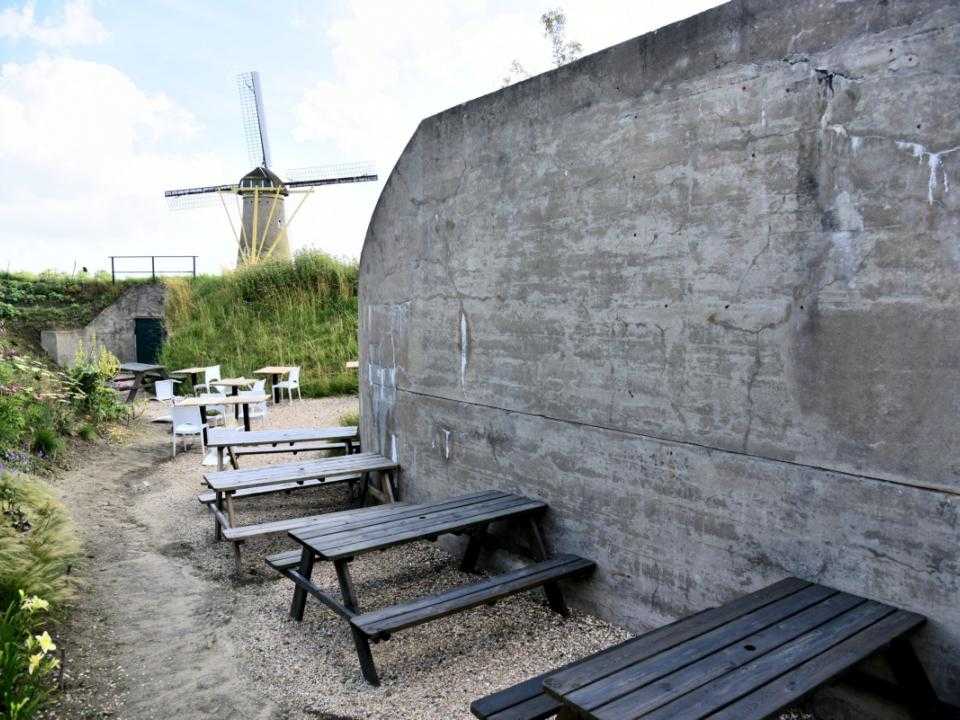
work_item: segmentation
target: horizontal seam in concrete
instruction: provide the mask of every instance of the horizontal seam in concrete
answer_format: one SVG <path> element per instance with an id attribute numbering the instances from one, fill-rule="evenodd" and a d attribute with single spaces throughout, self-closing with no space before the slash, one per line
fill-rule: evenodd
<path id="1" fill-rule="evenodd" d="M 393 389 L 404 393 L 439 400 L 523 415 L 561 423 L 565 423 L 589 428 L 609 431 L 663 443 L 692 447 L 720 453 L 752 458 L 785 465 L 841 475 L 853 478 L 878 482 L 922 491 L 933 492 L 954 496 L 960 496 L 960 491 L 941 486 L 913 483 L 875 476 L 863 475 L 829 467 L 813 465 L 760 455 L 688 441 L 642 433 L 625 429 L 592 424 L 577 420 L 559 418 L 543 414 L 506 408 L 485 403 L 431 394 L 399 387 Z"/>

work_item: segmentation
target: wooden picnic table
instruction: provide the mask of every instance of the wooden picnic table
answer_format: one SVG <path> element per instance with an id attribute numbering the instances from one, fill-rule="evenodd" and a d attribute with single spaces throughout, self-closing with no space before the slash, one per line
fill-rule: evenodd
<path id="1" fill-rule="evenodd" d="M 245 387 L 251 387 L 257 380 L 241 377 L 235 378 L 226 378 L 210 382 L 208 386 L 215 387 L 225 387 L 231 389 L 230 396 L 238 396 L 240 388 Z M 235 420 L 239 418 L 239 406 L 235 404 L 234 409 Z"/>
<path id="2" fill-rule="evenodd" d="M 204 373 L 210 366 L 200 366 L 196 367 L 191 367 L 173 371 L 170 372 L 171 375 L 180 375 L 189 376 L 191 381 L 191 385 L 194 389 L 197 386 L 200 373 Z"/>
<path id="3" fill-rule="evenodd" d="M 399 465 L 396 461 L 377 453 L 354 453 L 346 455 L 308 461 L 240 470 L 228 470 L 204 474 L 204 482 L 213 492 L 213 496 L 201 495 L 198 499 L 214 513 L 216 537 L 233 541 L 238 570 L 240 559 L 240 543 L 251 536 L 289 530 L 309 522 L 314 518 L 300 518 L 241 527 L 236 524 L 234 497 L 246 497 L 340 482 L 362 482 L 359 497 L 361 501 L 369 494 L 384 502 L 392 503 L 397 497 L 396 476 Z M 381 488 L 372 486 L 370 475 L 376 472 L 386 475 Z M 221 454 L 223 445 L 218 445 L 217 450 Z"/>
<path id="4" fill-rule="evenodd" d="M 233 468 L 238 469 L 236 456 L 240 454 L 258 454 L 257 448 L 273 448 L 275 452 L 290 452 L 294 453 L 313 450 L 326 450 L 332 447 L 325 446 L 334 443 L 344 443 L 345 454 L 352 454 L 358 443 L 358 428 L 354 426 L 334 426 L 313 428 L 291 428 L 275 430 L 241 431 L 230 429 L 214 429 L 209 432 L 207 438 L 207 446 L 218 451 L 218 470 L 224 470 L 224 450 L 229 454 Z M 234 452 L 234 448 L 249 448 L 244 453 Z M 310 445 L 310 443 L 322 443 L 327 445 Z"/>
<path id="5" fill-rule="evenodd" d="M 265 394 L 261 394 L 246 396 L 228 396 L 207 394 L 199 396 L 184 398 L 178 402 L 178 406 L 196 406 L 200 408 L 201 420 L 205 425 L 207 421 L 206 407 L 211 406 L 232 406 L 241 405 L 243 413 L 244 431 L 250 431 L 249 405 L 262 402 L 266 402 L 268 398 Z M 208 442 L 209 435 L 205 426 L 204 431 L 204 443 Z"/>
<path id="6" fill-rule="evenodd" d="M 761 720 L 768 718 L 875 653 L 883 651 L 908 700 L 923 718 L 941 718 L 939 704 L 906 636 L 925 622 L 924 616 L 796 578 L 788 578 L 756 592 L 699 613 L 475 702 L 470 709 L 481 719 L 531 720 L 551 717 L 605 720 Z"/>
<path id="7" fill-rule="evenodd" d="M 269 565 L 293 581 L 295 587 L 290 612 L 291 618 L 302 620 L 308 593 L 349 622 L 363 675 L 368 682 L 375 685 L 379 682 L 369 643 L 387 639 L 400 630 L 471 608 L 535 587 L 543 587 L 552 608 L 566 615 L 566 608 L 556 580 L 591 572 L 595 564 L 585 559 L 567 555 L 548 558 L 536 517 L 548 508 L 543 501 L 497 491 L 487 491 L 462 497 L 416 505 L 397 503 L 328 515 L 289 532 L 290 537 L 301 546 L 301 550 L 278 554 L 267 559 Z M 425 539 L 432 540 L 445 533 L 467 534 L 470 538 L 461 567 L 466 571 L 473 571 L 483 545 L 488 542 L 487 525 L 499 521 L 513 521 L 527 519 L 538 562 L 503 575 L 410 602 L 362 614 L 348 566 L 350 562 L 365 554 Z M 340 597 L 330 595 L 312 582 L 313 565 L 317 559 L 333 563 L 340 586 Z"/>
<path id="8" fill-rule="evenodd" d="M 297 369 L 293 366 L 266 366 L 252 372 L 255 375 L 269 376 L 270 380 L 274 403 L 279 405 L 280 401 L 279 390 L 276 386 L 281 376 L 289 374 L 292 370 Z"/>
<path id="9" fill-rule="evenodd" d="M 135 362 L 129 362 L 120 364 L 120 370 L 133 373 L 134 377 L 133 383 L 128 392 L 125 402 L 132 403 L 142 386 L 144 376 L 149 373 L 163 374 L 164 366 L 160 365 Z"/>

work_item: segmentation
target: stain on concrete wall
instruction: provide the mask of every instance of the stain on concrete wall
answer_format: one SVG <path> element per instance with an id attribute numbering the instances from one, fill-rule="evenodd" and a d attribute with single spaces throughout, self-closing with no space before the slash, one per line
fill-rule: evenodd
<path id="1" fill-rule="evenodd" d="M 102 345 L 119 358 L 121 362 L 136 362 L 135 318 L 164 318 L 165 286 L 159 283 L 133 285 L 113 303 L 98 314 L 92 321 L 82 328 L 41 331 L 41 346 L 57 364 L 65 367 L 71 365 L 81 344 L 89 350 L 96 345 Z"/>
<path id="2" fill-rule="evenodd" d="M 399 455 L 407 497 L 438 497 L 485 487 L 509 488 L 549 500 L 553 545 L 598 559 L 601 571 L 579 590 L 579 601 L 640 629 L 719 602 L 791 573 L 926 613 L 932 621 L 917 643 L 943 695 L 960 702 L 960 449 L 960 129 L 960 3 L 944 0 L 835 2 L 746 0 L 725 5 L 422 121 L 388 180 L 370 225 L 361 262 L 361 400 L 364 443 Z"/>

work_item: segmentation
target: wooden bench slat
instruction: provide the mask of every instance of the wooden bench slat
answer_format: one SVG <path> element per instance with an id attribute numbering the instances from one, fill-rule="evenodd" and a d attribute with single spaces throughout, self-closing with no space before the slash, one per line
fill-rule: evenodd
<path id="1" fill-rule="evenodd" d="M 281 572 L 284 570 L 294 568 L 298 565 L 302 555 L 302 549 L 294 549 L 285 551 L 267 556 L 265 559 L 266 564 L 272 568 Z"/>
<path id="2" fill-rule="evenodd" d="M 403 517 L 409 517 L 423 514 L 424 509 L 429 507 L 425 504 L 411 504 L 398 508 L 392 513 L 385 512 L 382 517 L 368 518 L 358 522 L 351 527 L 356 530 L 373 527 Z M 438 509 L 460 507 L 481 502 L 504 495 L 497 491 L 489 491 L 474 495 L 456 498 L 443 502 L 430 504 L 429 508 Z M 317 528 L 309 527 L 302 528 L 292 535 L 296 541 L 313 543 L 319 538 L 330 533 L 330 529 L 325 526 L 318 526 Z"/>
<path id="3" fill-rule="evenodd" d="M 233 495 L 234 499 L 247 497 L 251 497 L 285 491 L 303 489 L 363 479 L 361 474 L 351 475 L 339 476 L 335 478 L 320 478 L 299 482 L 279 483 L 275 485 L 264 485 L 237 490 Z M 198 494 L 197 499 L 202 504 L 208 504 L 216 501 L 216 490 L 207 490 Z"/>
<path id="4" fill-rule="evenodd" d="M 238 470 L 227 470 L 205 474 L 204 479 L 209 486 L 216 490 L 236 490 L 246 487 L 310 479 L 381 470 L 394 470 L 399 467 L 397 462 L 376 453 L 358 453 L 297 463 L 293 463 Z"/>
<path id="5" fill-rule="evenodd" d="M 766 631 L 795 621 L 812 608 L 816 609 L 840 595 L 836 590 L 819 585 L 813 585 L 753 611 L 710 631 L 674 646 L 648 658 L 627 665 L 616 672 L 567 694 L 567 698 L 582 707 L 593 708 L 612 698 L 662 679 L 672 685 L 682 684 L 675 671 L 704 665 L 711 667 L 717 657 L 723 658 L 721 651 L 731 646 L 741 648 L 743 644 L 763 645 L 766 640 L 759 638 Z M 836 615 L 863 600 L 847 595 L 845 599 L 827 606 Z M 704 676 L 708 673 L 705 666 L 693 679 Z M 660 689 L 661 683 L 657 682 L 655 688 Z M 775 638 L 768 640 L 777 644 Z M 841 609 L 834 609 L 838 603 Z"/>
<path id="6" fill-rule="evenodd" d="M 515 519 L 527 515 L 544 511 L 546 507 L 544 502 L 527 500 L 522 503 L 502 506 L 480 514 L 462 513 L 446 520 L 419 526 L 409 526 L 397 532 L 388 532 L 371 539 L 356 539 L 347 544 L 339 544 L 329 548 L 324 542 L 315 549 L 320 556 L 330 560 L 344 558 L 409 542 L 431 536 L 462 530 L 479 525 L 490 523 L 503 518 Z"/>
<path id="7" fill-rule="evenodd" d="M 356 426 L 344 426 L 340 427 L 304 428 L 291 428 L 279 430 L 258 430 L 248 431 L 218 428 L 210 430 L 208 434 L 208 445 L 213 448 L 230 446 L 239 447 L 248 445 L 282 443 L 295 443 L 313 441 L 342 440 L 352 440 L 357 438 L 358 432 Z"/>
<path id="8" fill-rule="evenodd" d="M 544 687 L 553 694 L 559 696 L 564 695 L 610 674 L 629 664 L 642 660 L 714 629 L 741 616 L 802 590 L 811 584 L 792 576 L 746 596 L 740 597 L 720 607 L 710 609 L 679 620 L 672 624 L 655 629 L 635 639 L 601 652 L 589 663 L 579 663 L 568 669 L 551 674 L 544 682 Z"/>
<path id="9" fill-rule="evenodd" d="M 927 619 L 922 616 L 903 610 L 898 610 L 796 668 L 710 716 L 708 720 L 762 720 L 778 710 L 797 701 L 805 695 L 876 652 L 892 641 L 923 625 Z"/>
<path id="10" fill-rule="evenodd" d="M 838 643 L 895 612 L 894 608 L 871 601 L 866 601 L 838 617 L 760 657 L 650 712 L 633 713 L 629 696 L 591 711 L 598 720 L 621 720 L 625 717 L 640 718 L 647 720 L 700 720 L 778 677 L 797 665 L 813 658 Z"/>
<path id="11" fill-rule="evenodd" d="M 274 454 L 295 454 L 309 452 L 315 452 L 335 450 L 341 450 L 346 448 L 346 443 L 338 442 L 326 442 L 322 443 L 309 443 L 286 445 L 288 444 L 275 445 L 254 445 L 240 446 L 233 450 L 234 456 L 238 457 L 251 455 Z"/>
<path id="12" fill-rule="evenodd" d="M 473 584 L 459 587 L 441 594 L 355 616 L 351 620 L 352 625 L 369 637 L 375 638 L 436 619 L 498 599 L 540 586 L 552 581 L 590 572 L 595 568 L 595 562 L 571 555 L 561 555 L 556 557 Z"/>
<path id="13" fill-rule="evenodd" d="M 610 698 L 621 696 L 620 700 L 607 706 L 611 712 L 617 712 L 613 706 L 621 706 L 638 715 L 652 711 L 766 653 L 815 629 L 865 602 L 864 598 L 835 592 L 832 596 L 778 623 L 753 634 L 732 641 L 731 645 L 671 672 L 668 665 L 649 663 L 632 673 L 634 680 L 615 688 L 608 687 L 590 695 L 592 686 L 568 695 L 569 700 L 582 707 L 592 709 L 608 702 Z M 632 685 L 636 689 L 623 696 Z"/>

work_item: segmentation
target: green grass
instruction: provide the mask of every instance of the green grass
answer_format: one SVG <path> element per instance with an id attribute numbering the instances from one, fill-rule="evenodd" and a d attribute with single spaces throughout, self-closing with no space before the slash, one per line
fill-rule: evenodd
<path id="1" fill-rule="evenodd" d="M 245 375 L 264 365 L 301 365 L 301 386 L 304 396 L 316 397 L 357 392 L 357 371 L 344 369 L 344 363 L 357 358 L 357 267 L 317 252 L 303 252 L 290 261 L 269 261 L 217 276 L 170 280 L 166 309 L 167 337 L 160 360 L 168 369 L 219 364 L 224 376 Z"/>

